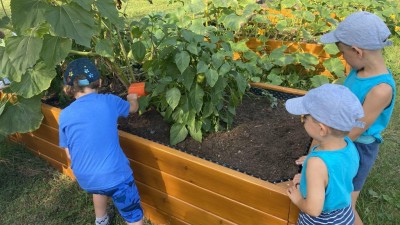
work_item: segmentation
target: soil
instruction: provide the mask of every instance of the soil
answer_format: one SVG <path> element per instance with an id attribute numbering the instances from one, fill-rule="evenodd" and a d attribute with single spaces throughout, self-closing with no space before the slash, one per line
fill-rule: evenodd
<path id="1" fill-rule="evenodd" d="M 205 137 L 201 143 L 196 141 L 190 137 L 178 144 L 172 147 L 185 152 L 225 166 L 267 181 L 275 183 L 291 179 L 301 169 L 293 162 L 299 157 L 306 154 L 308 148 L 311 141 L 301 124 L 299 116 L 293 116 L 286 112 L 283 100 L 278 100 L 278 105 L 274 108 L 270 107 L 269 97 L 255 95 L 250 93 L 245 96 L 242 103 L 238 108 L 234 124 L 232 129 L 228 131 L 213 133 Z M 141 137 L 161 143 L 165 145 L 169 145 L 169 124 L 165 122 L 159 113 L 154 110 L 150 110 L 141 115 L 133 114 L 126 118 L 119 119 L 119 129 L 132 133 Z"/>

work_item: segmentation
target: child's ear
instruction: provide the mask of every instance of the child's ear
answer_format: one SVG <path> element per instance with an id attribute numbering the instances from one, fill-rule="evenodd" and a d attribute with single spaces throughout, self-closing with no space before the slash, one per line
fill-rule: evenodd
<path id="1" fill-rule="evenodd" d="M 352 46 L 353 51 L 355 51 L 359 57 L 362 57 L 363 55 L 363 50 L 355 46 Z"/>
<path id="2" fill-rule="evenodd" d="M 320 128 L 320 136 L 324 137 L 325 136 L 329 134 L 330 132 L 330 131 L 329 127 L 321 123 L 318 123 L 318 124 Z"/>

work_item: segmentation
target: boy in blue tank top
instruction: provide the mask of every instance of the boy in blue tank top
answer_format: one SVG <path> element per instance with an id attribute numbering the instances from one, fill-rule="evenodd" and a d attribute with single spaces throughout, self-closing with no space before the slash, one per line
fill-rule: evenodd
<path id="1" fill-rule="evenodd" d="M 98 94 L 97 90 L 100 85 L 100 75 L 94 64 L 88 58 L 80 58 L 73 61 L 68 65 L 64 74 L 64 91 L 76 100 L 67 107 L 61 111 L 59 119 L 59 132 L 60 146 L 65 148 L 68 156 L 71 160 L 71 168 L 80 187 L 89 193 L 93 195 L 93 201 L 96 218 L 95 225 L 109 225 L 112 221 L 113 213 L 107 213 L 107 206 L 108 198 L 111 197 L 116 208 L 127 223 L 133 225 L 143 225 L 143 213 L 137 188 L 134 182 L 133 173 L 128 160 L 120 146 L 117 125 L 117 121 L 120 116 L 127 117 L 129 113 L 137 112 L 138 108 L 137 94 L 129 94 L 126 101 L 117 96 L 109 94 Z"/>
<path id="2" fill-rule="evenodd" d="M 336 43 L 344 58 L 352 68 L 344 83 L 358 98 L 362 104 L 365 114 L 362 120 L 367 125 L 363 128 L 355 128 L 350 131 L 349 136 L 355 143 L 360 156 L 360 163 L 357 175 L 353 180 L 354 186 L 354 191 L 352 194 L 352 204 L 356 219 L 355 224 L 359 225 L 363 224 L 355 208 L 359 194 L 372 167 L 377 157 L 379 149 L 379 144 L 383 142 L 381 134 L 388 124 L 394 107 L 396 92 L 395 82 L 390 70 L 386 67 L 382 51 L 383 48 L 393 43 L 388 39 L 391 33 L 388 28 L 378 16 L 368 12 L 357 12 L 348 16 L 339 24 L 335 30 L 322 36 L 320 40 L 323 43 Z"/>
<path id="3" fill-rule="evenodd" d="M 302 115 L 305 131 L 315 140 L 320 144 L 313 147 L 304 162 L 300 178 L 297 174 L 294 179 L 294 185 L 288 189 L 287 194 L 292 201 L 300 210 L 298 225 L 309 224 L 334 224 L 336 225 L 353 224 L 355 219 L 351 204 L 351 194 L 353 190 L 353 185 L 352 180 L 357 174 L 359 162 L 359 158 L 357 150 L 350 138 L 346 136 L 353 127 L 363 127 L 364 123 L 360 119 L 364 117 L 363 108 L 357 97 L 345 86 L 334 84 L 326 84 L 311 90 L 305 96 L 287 100 L 285 106 L 288 112 L 295 115 Z"/>

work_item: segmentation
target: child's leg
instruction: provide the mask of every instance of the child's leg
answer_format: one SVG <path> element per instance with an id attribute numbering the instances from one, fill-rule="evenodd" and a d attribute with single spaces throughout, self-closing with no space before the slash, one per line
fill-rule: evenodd
<path id="1" fill-rule="evenodd" d="M 379 143 L 375 141 L 375 142 L 369 144 L 365 144 L 356 142 L 354 142 L 359 153 L 360 158 L 360 162 L 358 171 L 357 175 L 353 179 L 354 190 L 352 193 L 352 205 L 355 216 L 355 225 L 362 225 L 363 223 L 356 209 L 356 204 L 359 194 L 362 189 L 367 177 L 375 162 L 379 151 Z"/>
<path id="2" fill-rule="evenodd" d="M 356 209 L 356 204 L 360 191 L 354 191 L 354 193 L 353 191 L 351 195 L 352 203 L 352 207 L 354 214 L 355 218 L 355 222 L 354 225 L 363 225 L 363 223 Z"/>
<path id="3" fill-rule="evenodd" d="M 99 218 L 105 216 L 106 214 L 107 203 L 108 197 L 104 195 L 97 194 L 93 194 L 93 199 L 95 214 L 96 214 L 96 218 Z"/>
<path id="4" fill-rule="evenodd" d="M 94 207 L 96 218 L 95 224 L 98 225 L 108 225 L 110 224 L 113 217 L 113 215 L 111 215 L 107 214 L 107 210 L 108 196 L 104 195 L 97 194 L 93 194 L 93 199 Z"/>
<path id="5" fill-rule="evenodd" d="M 132 176 L 123 183 L 117 186 L 115 192 L 112 196 L 112 199 L 116 208 L 117 208 L 120 214 L 126 222 L 130 225 L 143 225 L 143 210 L 140 203 L 140 199 L 138 191 L 136 185 L 135 185 L 133 176 Z"/>

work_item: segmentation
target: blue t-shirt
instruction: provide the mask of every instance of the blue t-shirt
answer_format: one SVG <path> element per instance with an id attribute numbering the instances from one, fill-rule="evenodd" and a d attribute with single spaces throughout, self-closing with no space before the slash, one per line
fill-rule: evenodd
<path id="1" fill-rule="evenodd" d="M 322 212 L 329 212 L 347 207 L 351 204 L 351 193 L 354 188 L 352 182 L 357 173 L 359 165 L 359 154 L 354 144 L 349 137 L 344 137 L 347 144 L 345 148 L 332 151 L 319 150 L 315 151 L 316 145 L 312 150 L 304 162 L 301 174 L 300 189 L 303 198 L 307 198 L 306 170 L 309 157 L 317 157 L 323 160 L 327 168 L 328 174 L 328 183 L 325 192 L 325 199 Z"/>
<path id="2" fill-rule="evenodd" d="M 395 82 L 392 75 L 390 70 L 388 74 L 383 74 L 366 78 L 361 78 L 357 76 L 357 71 L 352 69 L 344 82 L 344 86 L 348 87 L 358 98 L 361 103 L 363 104 L 367 95 L 372 88 L 382 83 L 389 84 L 392 88 L 393 92 L 391 104 L 383 110 L 383 111 L 374 122 L 361 136 L 373 136 L 380 144 L 383 140 L 381 134 L 381 133 L 387 126 L 390 120 L 393 110 L 395 101 L 396 91 Z"/>
<path id="3" fill-rule="evenodd" d="M 81 187 L 86 190 L 99 190 L 116 186 L 127 179 L 132 173 L 129 161 L 120 146 L 119 141 L 117 125 L 117 121 L 120 116 L 127 117 L 129 113 L 130 103 L 114 95 L 92 93 L 83 96 L 77 99 L 70 105 L 61 111 L 59 119 L 59 127 L 60 147 L 68 147 L 71 158 L 71 167 L 78 182 Z"/>

